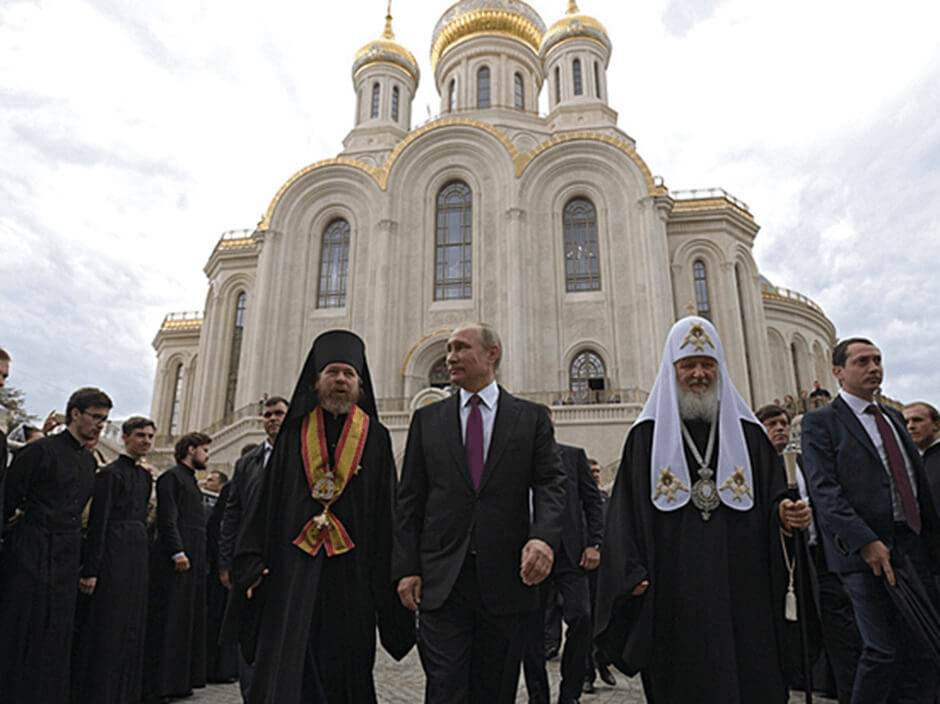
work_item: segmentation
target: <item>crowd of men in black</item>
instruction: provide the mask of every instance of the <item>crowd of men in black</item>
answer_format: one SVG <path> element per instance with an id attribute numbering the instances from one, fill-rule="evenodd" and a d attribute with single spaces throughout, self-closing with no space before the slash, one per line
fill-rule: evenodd
<path id="1" fill-rule="evenodd" d="M 208 682 L 239 682 L 247 702 L 253 675 L 252 655 L 244 646 L 244 622 L 225 614 L 235 588 L 234 562 L 249 514 L 258 514 L 264 473 L 291 405 L 276 395 L 263 400 L 264 442 L 244 447 L 231 482 L 223 472 L 212 471 L 201 488 L 195 474 L 207 467 L 211 437 L 194 431 L 181 437 L 175 445 L 175 465 L 157 476 L 145 462 L 157 429 L 151 419 L 135 416 L 122 423 L 123 453 L 113 462 L 98 468 L 88 448 L 94 446 L 113 405 L 106 392 L 90 387 L 76 390 L 67 401 L 64 431 L 32 434 L 7 466 L 6 438 L 0 432 L 0 500 L 4 520 L 0 563 L 0 700 L 10 702 L 132 704 L 185 698 Z M 539 607 L 524 618 L 523 670 L 530 703 L 548 704 L 550 697 L 545 662 L 562 652 L 559 702 L 569 704 L 594 691 L 597 676 L 610 687 L 618 685 L 608 661 L 594 643 L 593 607 L 597 589 L 596 570 L 602 559 L 608 493 L 601 488 L 601 466 L 578 447 L 555 445 L 566 484 L 559 521 L 564 525 L 547 578 L 539 579 Z M 895 582 L 890 559 L 878 551 L 878 533 L 860 536 L 854 545 L 837 545 L 845 558 L 864 560 L 864 571 L 835 564 L 832 549 L 823 550 L 819 514 L 828 510 L 825 492 L 812 488 L 827 479 L 803 477 L 802 464 L 796 479 L 800 500 L 813 507 L 814 515 L 804 534 L 814 604 L 788 616 L 782 649 L 789 686 L 800 690 L 808 680 L 803 663 L 812 662 L 814 687 L 843 703 L 864 701 L 855 678 L 873 677 L 872 642 L 878 642 L 876 617 L 858 607 L 874 599 L 866 570 Z M 926 465 L 927 491 L 940 506 L 940 413 L 928 403 L 916 402 L 903 408 L 908 434 L 897 439 L 915 444 L 921 456 L 908 458 L 908 472 L 921 458 Z M 755 411 L 778 454 L 799 444 L 799 421 L 783 404 L 770 404 Z M 921 531 L 892 478 L 895 548 Z M 803 439 L 804 461 L 822 461 L 812 453 L 846 451 L 821 441 L 819 420 Z M 397 583 L 402 605 L 416 611 L 421 603 L 421 582 L 404 575 Z M 780 526 L 781 547 L 792 584 L 797 532 Z M 362 379 L 364 362 L 341 356 L 317 365 L 317 392 L 328 397 L 328 387 L 320 387 L 319 374 L 348 361 Z M 455 376 L 468 371 L 475 359 L 462 362 L 460 328 L 447 346 L 456 359 Z M 473 329 L 466 349 L 487 349 L 484 327 Z M 9 375 L 10 356 L 0 348 L 0 387 Z M 828 403 L 832 396 L 816 382 L 813 407 Z M 872 385 L 872 377 L 848 377 L 852 392 Z M 871 344 L 857 339 L 858 346 L 836 364 L 849 369 L 852 354 Z M 426 642 L 422 661 L 431 676 L 433 654 Z M 796 626 L 800 617 L 812 620 L 809 637 Z M 420 443 L 413 438 L 420 418 L 409 433 L 409 452 Z M 836 540 L 855 540 L 848 525 Z M 526 557 L 523 551 L 522 580 L 528 585 Z M 823 522 L 831 535 L 833 520 L 827 512 Z M 561 649 L 561 621 L 566 624 L 565 647 Z M 864 363 L 880 368 L 880 356 Z M 247 594 L 262 581 L 260 573 Z"/>

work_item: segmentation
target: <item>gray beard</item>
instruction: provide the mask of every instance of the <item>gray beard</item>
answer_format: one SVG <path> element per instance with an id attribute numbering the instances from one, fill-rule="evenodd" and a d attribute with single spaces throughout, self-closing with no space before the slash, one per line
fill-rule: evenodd
<path id="1" fill-rule="evenodd" d="M 677 396 L 680 418 L 686 421 L 700 420 L 713 423 L 717 415 L 718 407 L 718 385 L 716 384 L 701 394 L 677 388 Z"/>
<path id="2" fill-rule="evenodd" d="M 340 400 L 325 396 L 320 398 L 320 404 L 324 409 L 335 416 L 349 414 L 353 404 L 347 400 Z"/>

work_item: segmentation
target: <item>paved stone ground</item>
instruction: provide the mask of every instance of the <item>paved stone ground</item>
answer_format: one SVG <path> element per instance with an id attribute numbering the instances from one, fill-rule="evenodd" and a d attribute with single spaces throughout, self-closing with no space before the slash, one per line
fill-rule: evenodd
<path id="1" fill-rule="evenodd" d="M 423 700 L 424 678 L 416 651 L 412 650 L 401 663 L 395 662 L 379 647 L 374 674 L 379 704 L 421 704 Z M 627 678 L 619 673 L 615 673 L 618 683 L 616 687 L 609 687 L 598 681 L 596 694 L 581 696 L 581 704 L 646 704 L 639 677 Z M 210 685 L 202 690 L 198 690 L 193 698 L 181 701 L 194 704 L 241 704 L 238 686 L 234 685 Z M 547 663 L 553 697 L 557 697 L 559 674 L 559 659 Z M 521 678 L 516 700 L 516 704 L 526 704 L 528 699 Z M 800 692 L 790 696 L 790 704 L 802 703 L 806 700 Z M 813 701 L 822 704 L 835 704 L 834 700 L 814 696 Z"/>

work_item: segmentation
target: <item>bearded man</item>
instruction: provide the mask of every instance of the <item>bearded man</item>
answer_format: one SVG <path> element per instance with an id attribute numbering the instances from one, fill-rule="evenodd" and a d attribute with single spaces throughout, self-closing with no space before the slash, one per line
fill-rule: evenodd
<path id="1" fill-rule="evenodd" d="M 712 324 L 701 317 L 687 317 L 674 324 L 666 342 L 661 369 L 642 413 L 628 435 L 608 509 L 606 553 L 599 573 L 596 620 L 599 643 L 607 658 L 629 676 L 641 672 L 647 700 L 655 704 L 785 702 L 787 697 L 777 644 L 784 611 L 782 569 L 774 570 L 779 557 L 778 526 L 803 527 L 811 517 L 805 503 L 782 500 L 785 490 L 782 466 L 762 427 L 730 381 L 719 338 Z"/>
<path id="2" fill-rule="evenodd" d="M 241 624 L 255 623 L 241 643 L 247 657 L 257 654 L 248 700 L 252 704 L 375 704 L 373 673 L 377 628 L 386 651 L 399 660 L 414 644 L 414 617 L 400 603 L 391 578 L 392 504 L 397 479 L 388 431 L 379 421 L 362 339 L 350 331 L 336 330 L 323 333 L 315 340 L 296 387 L 264 477 L 257 508 L 246 517 L 247 526 L 237 545 L 233 569 L 233 597 L 246 595 Z"/>

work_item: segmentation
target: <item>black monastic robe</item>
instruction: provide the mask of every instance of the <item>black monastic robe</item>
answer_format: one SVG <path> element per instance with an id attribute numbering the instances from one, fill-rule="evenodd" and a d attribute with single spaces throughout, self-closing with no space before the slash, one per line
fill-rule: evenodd
<path id="1" fill-rule="evenodd" d="M 157 480 L 157 536 L 151 552 L 151 583 L 147 638 L 146 693 L 156 697 L 185 694 L 206 684 L 206 523 L 202 494 L 192 469 L 182 463 L 163 473 Z M 173 555 L 184 552 L 190 561 L 190 569 L 178 573 L 174 568 Z"/>
<path id="2" fill-rule="evenodd" d="M 228 589 L 219 580 L 219 545 L 223 515 L 233 483 L 229 482 L 223 486 L 215 503 L 208 514 L 206 534 L 207 542 L 207 555 L 206 672 L 207 682 L 234 682 L 238 675 L 238 660 L 237 645 L 220 643 L 221 628 L 229 593 Z"/>
<path id="3" fill-rule="evenodd" d="M 70 680 L 69 669 L 79 574 L 81 514 L 93 490 L 96 465 L 92 456 L 68 430 L 59 434 L 40 439 L 23 447 L 8 470 L 3 517 L 10 518 L 18 507 L 24 512 L 6 534 L 0 567 L 0 700 L 23 704 L 68 704 Z"/>
<path id="4" fill-rule="evenodd" d="M 780 555 L 777 506 L 785 491 L 780 460 L 760 426 L 742 421 L 753 472 L 754 507 L 742 512 L 720 504 L 707 522 L 690 500 L 684 507 L 665 513 L 651 503 L 650 464 L 654 422 L 644 421 L 631 428 L 609 504 L 604 555 L 599 571 L 596 622 L 599 646 L 610 661 L 629 676 L 641 671 L 647 700 L 653 704 L 722 704 L 783 703 L 788 698 L 781 669 L 779 642 L 784 610 L 782 591 L 785 584 Z M 701 455 L 705 453 L 709 425 L 699 421 L 688 426 Z M 698 479 L 698 464 L 687 447 L 686 455 L 692 483 Z M 651 582 L 644 596 L 632 597 L 630 593 L 644 578 Z"/>
<path id="5" fill-rule="evenodd" d="M 146 515 L 153 482 L 150 472 L 125 454 L 97 473 L 88 524 L 85 558 L 81 571 L 82 577 L 96 577 L 97 581 L 93 595 L 78 597 L 86 602 L 85 619 L 77 634 L 73 672 L 73 704 L 124 704 L 141 700 L 149 575 Z"/>
<path id="6" fill-rule="evenodd" d="M 375 658 L 376 626 L 385 650 L 399 660 L 414 644 L 414 615 L 402 606 L 391 578 L 392 510 L 396 476 L 388 430 L 372 417 L 358 471 L 330 510 L 345 528 L 355 545 L 351 551 L 330 557 L 322 547 L 314 557 L 292 544 L 307 522 L 323 508 L 311 497 L 301 455 L 302 418 L 289 419 L 281 430 L 264 481 L 257 512 L 246 519 L 250 522 L 237 550 L 234 567 L 236 582 L 241 590 L 265 567 L 270 570 L 248 607 L 261 610 L 255 621 L 258 628 L 243 641 L 244 651 L 257 653 L 249 700 L 253 704 L 373 704 L 376 700 L 372 672 Z M 332 455 L 346 416 L 335 418 L 326 413 L 327 447 Z"/>

